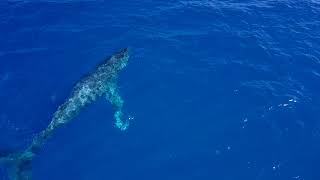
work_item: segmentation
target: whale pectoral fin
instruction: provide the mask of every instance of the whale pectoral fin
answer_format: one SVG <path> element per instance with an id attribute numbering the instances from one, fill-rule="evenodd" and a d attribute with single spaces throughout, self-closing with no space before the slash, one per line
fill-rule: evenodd
<path id="1" fill-rule="evenodd" d="M 106 94 L 106 98 L 112 105 L 115 109 L 114 117 L 115 119 L 115 123 L 116 127 L 123 131 L 127 129 L 129 125 L 129 122 L 126 120 L 124 120 L 124 116 L 123 111 L 122 112 L 124 102 L 117 89 L 116 85 L 111 85 L 109 88 L 107 93 Z"/>

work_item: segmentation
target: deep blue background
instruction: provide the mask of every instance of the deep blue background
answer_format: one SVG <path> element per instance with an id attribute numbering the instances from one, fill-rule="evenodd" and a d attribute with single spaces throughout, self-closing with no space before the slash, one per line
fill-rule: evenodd
<path id="1" fill-rule="evenodd" d="M 34 159 L 33 172 L 35 180 L 75 179 L 82 180 L 102 179 L 123 180 L 135 179 L 172 180 L 216 179 L 223 180 L 296 180 L 320 180 L 320 4 L 319 0 L 247 1 L 218 1 L 214 0 L 168 1 L 139 0 L 133 1 L 91 1 L 70 0 L 66 1 L 44 0 L 39 1 L 19 0 L 2 0 L 0 4 L 0 148 L 18 151 L 24 149 L 36 134 L 47 126 L 53 113 L 69 94 L 73 84 L 103 59 L 119 49 L 130 45 L 132 52 L 130 64 L 120 77 L 119 86 L 125 101 L 126 110 L 135 118 L 127 132 L 121 132 L 113 126 L 113 110 L 107 102 L 102 100 L 91 106 L 68 125 L 58 130 L 45 146 L 42 152 Z M 5 172 L 2 167 L 0 178 L 5 179 Z"/>

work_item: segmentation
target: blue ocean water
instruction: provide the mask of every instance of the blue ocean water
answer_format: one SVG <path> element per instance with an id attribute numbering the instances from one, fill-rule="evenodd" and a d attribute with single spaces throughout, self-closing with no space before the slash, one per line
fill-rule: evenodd
<path id="1" fill-rule="evenodd" d="M 57 131 L 33 161 L 33 180 L 75 179 L 82 180 L 100 180 L 104 179 L 123 180 L 135 179 L 172 180 L 216 179 L 225 180 L 315 180 L 320 179 L 320 58 L 320 1 L 316 0 L 253 0 L 239 1 L 195 0 L 161 1 L 145 0 L 111 1 L 69 0 L 65 1 L 51 0 L 2 0 L 0 7 L 0 149 L 11 149 L 18 152 L 26 148 L 35 136 L 49 124 L 53 113 L 69 94 L 75 82 L 89 72 L 104 59 L 122 47 L 131 47 L 131 55 L 129 65 L 120 76 L 119 87 L 125 102 L 125 108 L 134 118 L 128 130 L 124 133 L 114 127 L 112 106 L 103 99 L 89 107 L 70 123 Z M 1 166 L 0 179 L 7 180 L 5 168 Z"/>

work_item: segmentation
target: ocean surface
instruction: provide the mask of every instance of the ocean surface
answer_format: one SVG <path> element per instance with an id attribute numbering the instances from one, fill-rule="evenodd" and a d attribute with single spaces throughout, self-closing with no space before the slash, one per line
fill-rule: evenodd
<path id="1" fill-rule="evenodd" d="M 9 149 L 13 152 L 23 151 L 40 131 L 46 128 L 58 106 L 68 97 L 74 84 L 107 57 L 124 47 L 130 47 L 131 53 L 128 66 L 120 75 L 118 85 L 125 102 L 125 109 L 133 118 L 128 131 L 122 132 L 114 126 L 113 107 L 103 98 L 87 108 L 75 119 L 65 126 L 57 130 L 34 159 L 32 164 L 33 180 L 42 180 L 180 180 L 320 180 L 320 0 L 174 0 L 159 1 L 151 0 L 103 1 L 75 0 L 1 0 L 0 5 L 0 149 Z M 0 167 L 0 180 L 7 180 L 5 166 Z"/>

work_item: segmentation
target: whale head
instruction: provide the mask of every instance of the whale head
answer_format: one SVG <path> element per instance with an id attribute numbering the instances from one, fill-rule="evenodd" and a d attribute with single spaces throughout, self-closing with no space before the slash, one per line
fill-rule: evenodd
<path id="1" fill-rule="evenodd" d="M 113 66 L 115 68 L 119 71 L 126 67 L 128 63 L 129 55 L 129 48 L 125 48 L 112 55 L 111 59 L 109 60 L 110 62 Z"/>

